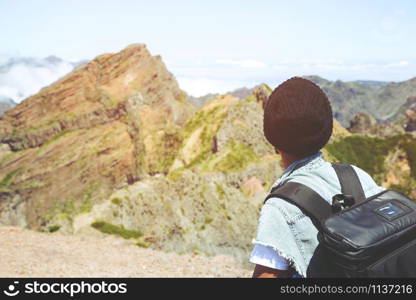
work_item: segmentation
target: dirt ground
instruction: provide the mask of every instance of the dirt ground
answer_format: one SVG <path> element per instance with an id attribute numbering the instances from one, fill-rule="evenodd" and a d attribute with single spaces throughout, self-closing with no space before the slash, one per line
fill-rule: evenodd
<path id="1" fill-rule="evenodd" d="M 206 257 L 198 255 L 181 255 L 142 248 L 132 244 L 125 240 L 110 236 L 104 238 L 70 235 L 64 235 L 57 233 L 43 233 L 15 227 L 0 227 L 0 277 L 251 277 L 252 271 L 241 267 L 230 257 L 224 256 Z"/>

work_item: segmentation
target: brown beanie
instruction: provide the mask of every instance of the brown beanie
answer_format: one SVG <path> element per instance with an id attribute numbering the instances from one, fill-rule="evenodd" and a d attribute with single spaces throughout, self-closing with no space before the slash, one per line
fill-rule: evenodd
<path id="1" fill-rule="evenodd" d="M 325 146 L 329 139 L 332 133 L 333 125 L 332 112 L 330 104 L 326 95 L 319 87 L 310 81 L 299 77 L 294 77 L 279 85 L 270 96 L 267 102 L 264 112 L 264 133 L 267 140 L 277 149 L 293 155 L 304 157 L 315 153 Z"/>

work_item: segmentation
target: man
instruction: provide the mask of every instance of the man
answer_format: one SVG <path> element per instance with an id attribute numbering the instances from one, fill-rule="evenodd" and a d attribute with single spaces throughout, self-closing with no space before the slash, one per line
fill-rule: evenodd
<path id="1" fill-rule="evenodd" d="M 341 187 L 337 176 L 330 163 L 324 160 L 320 151 L 328 141 L 332 133 L 333 125 L 332 111 L 327 96 L 317 85 L 306 79 L 294 77 L 286 81 L 277 87 L 270 96 L 264 111 L 264 133 L 266 138 L 281 156 L 281 163 L 285 170 L 274 186 L 291 181 L 301 183 L 312 189 L 331 204 L 333 194 L 341 194 Z M 279 198 L 271 198 L 263 205 L 257 231 L 257 236 L 253 241 L 254 247 L 249 259 L 255 266 L 253 277 L 306 277 L 306 272 L 312 256 L 318 244 L 317 231 L 309 217 L 305 216 L 299 208 Z M 366 198 L 385 190 L 376 184 L 368 174 L 359 168 L 354 166 L 363 188 Z"/>

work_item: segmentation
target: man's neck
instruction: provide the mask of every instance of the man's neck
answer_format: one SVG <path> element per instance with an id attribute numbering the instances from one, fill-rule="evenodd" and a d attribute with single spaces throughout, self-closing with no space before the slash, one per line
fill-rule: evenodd
<path id="1" fill-rule="evenodd" d="M 296 156 L 286 153 L 280 151 L 281 158 L 281 162 L 283 169 L 285 169 L 287 168 L 293 163 L 305 157 L 300 157 Z"/>
<path id="2" fill-rule="evenodd" d="M 299 159 L 294 158 L 293 156 L 283 153 L 281 153 L 281 156 L 282 160 L 281 160 L 283 168 L 285 169 L 289 167 L 292 163 L 298 160 Z"/>

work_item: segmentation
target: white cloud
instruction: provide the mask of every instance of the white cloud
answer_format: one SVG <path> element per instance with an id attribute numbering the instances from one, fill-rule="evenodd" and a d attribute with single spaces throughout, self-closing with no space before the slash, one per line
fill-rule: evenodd
<path id="1" fill-rule="evenodd" d="M 294 65 L 305 64 L 343 64 L 343 61 L 338 59 L 330 58 L 322 59 L 324 58 L 306 58 L 308 59 L 303 58 L 301 59 L 290 59 L 282 60 L 279 64 L 289 65 L 296 64 Z"/>
<path id="2" fill-rule="evenodd" d="M 407 67 L 411 64 L 409 61 L 403 60 L 395 62 L 383 63 L 368 63 L 356 64 L 358 63 L 351 64 L 345 63 L 339 60 L 301 60 L 287 60 L 273 66 L 274 69 L 279 70 L 283 70 L 288 69 L 304 71 L 306 70 L 318 73 L 322 70 L 325 71 L 350 71 L 371 70 L 397 68 L 402 68 Z"/>
<path id="3" fill-rule="evenodd" d="M 14 58 L 2 63 L 4 64 L 0 66 L 0 96 L 3 96 L 11 98 L 16 102 L 20 102 L 24 99 L 38 92 L 42 88 L 52 83 L 61 77 L 72 71 L 74 66 L 71 62 L 67 62 L 56 58 L 56 60 L 52 59 L 18 58 Z"/>
<path id="4" fill-rule="evenodd" d="M 238 81 L 224 80 L 220 80 L 204 78 L 193 78 L 179 77 L 177 78 L 180 88 L 182 89 L 188 94 L 196 97 L 203 96 L 210 93 L 225 93 L 237 89 L 237 88 L 253 86 L 254 84 L 251 82 Z"/>
<path id="5" fill-rule="evenodd" d="M 402 60 L 402 61 L 390 63 L 388 64 L 386 64 L 382 67 L 387 68 L 400 68 L 409 66 L 410 62 L 408 61 Z"/>
<path id="6" fill-rule="evenodd" d="M 223 65 L 232 65 L 237 66 L 243 68 L 262 68 L 266 67 L 266 64 L 260 61 L 251 59 L 242 60 L 224 59 L 218 59 L 220 60 L 216 60 L 216 64 Z"/>

